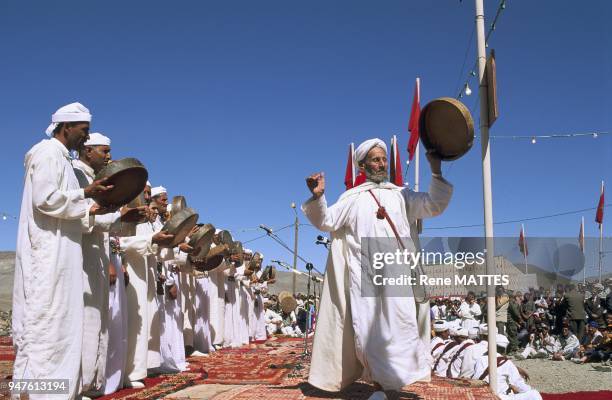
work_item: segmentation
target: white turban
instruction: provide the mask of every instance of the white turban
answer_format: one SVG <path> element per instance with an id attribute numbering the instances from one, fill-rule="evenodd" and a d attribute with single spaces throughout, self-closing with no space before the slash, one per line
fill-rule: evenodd
<path id="1" fill-rule="evenodd" d="M 505 336 L 501 334 L 497 334 L 496 337 L 496 345 L 505 349 L 506 349 L 509 343 L 509 341 L 506 336 Z"/>
<path id="2" fill-rule="evenodd" d="M 365 141 L 359 145 L 355 151 L 354 155 L 356 164 L 364 160 L 370 150 L 375 147 L 381 147 L 387 154 L 387 147 L 384 141 L 375 137 L 374 139 L 370 139 Z"/>
<path id="3" fill-rule="evenodd" d="M 150 181 L 147 180 L 146 185 L 146 186 L 151 187 L 152 187 L 152 183 L 151 185 Z"/>
<path id="4" fill-rule="evenodd" d="M 253 251 L 251 249 L 245 248 L 243 249 L 243 253 L 248 254 L 253 254 Z"/>
<path id="5" fill-rule="evenodd" d="M 45 132 L 49 138 L 53 136 L 53 132 L 60 122 L 90 122 L 92 117 L 92 116 L 87 108 L 81 104 L 76 102 L 64 106 L 58 109 L 52 116 L 52 123 L 48 127 Z"/>
<path id="6" fill-rule="evenodd" d="M 468 329 L 468 337 L 471 339 L 477 339 L 479 336 L 479 328 L 473 327 Z"/>
<path id="7" fill-rule="evenodd" d="M 446 322 L 442 320 L 436 320 L 434 323 L 434 332 L 442 332 L 448 330 L 448 327 Z"/>
<path id="8" fill-rule="evenodd" d="M 485 323 L 481 324 L 480 324 L 478 328 L 481 336 L 484 335 L 488 335 L 488 325 Z"/>
<path id="9" fill-rule="evenodd" d="M 156 186 L 158 187 L 153 187 L 151 190 L 151 196 L 154 197 L 164 193 L 167 193 L 167 189 L 162 186 Z"/>
<path id="10" fill-rule="evenodd" d="M 467 328 L 459 328 L 461 329 L 457 329 L 454 336 L 467 337 L 469 336 L 469 332 Z"/>
<path id="11" fill-rule="evenodd" d="M 89 139 L 83 144 L 86 146 L 96 146 L 100 145 L 109 146 L 111 145 L 111 139 L 102 134 L 97 132 L 93 133 L 89 133 Z"/>

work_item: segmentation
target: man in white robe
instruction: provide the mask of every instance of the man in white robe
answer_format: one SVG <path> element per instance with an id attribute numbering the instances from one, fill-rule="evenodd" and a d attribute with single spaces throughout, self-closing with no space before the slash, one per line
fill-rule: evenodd
<path id="1" fill-rule="evenodd" d="M 263 271 L 261 270 L 255 274 L 258 280 L 255 284 L 254 291 L 255 296 L 254 305 L 254 316 L 255 322 L 254 337 L 254 341 L 264 341 L 267 339 L 266 324 L 264 302 L 263 294 L 267 289 L 267 281 L 259 281 L 262 275 Z"/>
<path id="2" fill-rule="evenodd" d="M 497 357 L 497 391 L 496 395 L 503 400 L 515 399 L 526 400 L 541 400 L 542 398 L 539 392 L 526 383 L 520 371 L 513 362 L 500 354 L 506 351 L 509 341 L 504 335 L 497 334 L 496 341 L 498 350 Z M 484 353 L 477 362 L 472 379 L 483 380 L 489 382 L 488 369 L 488 354 Z"/>
<path id="3" fill-rule="evenodd" d="M 224 321 L 224 332 L 223 347 L 229 347 L 236 348 L 241 347 L 242 344 L 240 336 L 240 330 L 241 326 L 240 321 L 240 294 L 238 284 L 236 278 L 240 276 L 238 269 L 232 264 L 229 269 L 223 271 L 225 275 L 225 298 Z"/>
<path id="4" fill-rule="evenodd" d="M 209 272 L 196 272 L 195 277 L 195 297 L 194 308 L 195 312 L 194 331 L 194 349 L 200 354 L 204 356 L 215 351 L 212 341 L 210 326 L 211 297 Z"/>
<path id="5" fill-rule="evenodd" d="M 122 242 L 120 235 L 113 234 L 109 240 L 110 251 L 109 278 L 110 283 L 108 309 L 108 349 L 105 375 L 106 379 L 104 390 L 104 394 L 111 394 L 122 388 L 126 375 L 126 369 L 128 346 L 128 308 L 126 287 L 129 283 L 129 276 L 127 272 L 127 266 L 123 254 L 128 247 L 133 251 L 139 248 L 149 249 L 152 245 L 151 238 L 131 236 L 128 232 L 135 233 L 135 224 L 126 224 L 125 235 Z M 147 181 L 143 192 L 146 204 L 150 203 L 151 184 Z M 126 248 L 121 248 L 122 243 Z M 139 381 L 136 386 L 141 386 Z"/>
<path id="6" fill-rule="evenodd" d="M 328 208 L 324 195 L 325 182 L 323 173 L 314 174 L 306 179 L 312 196 L 301 208 L 314 226 L 323 231 L 332 232 L 332 241 L 315 334 L 309 381 L 313 386 L 329 391 L 339 391 L 362 376 L 374 382 L 378 390 L 372 398 L 386 398 L 381 389 L 397 389 L 420 379 L 429 379 L 431 366 L 429 342 L 425 343 L 420 337 L 412 288 L 406 287 L 406 297 L 377 296 L 363 297 L 361 291 L 361 239 L 367 237 L 396 239 L 396 233 L 384 216 L 385 209 L 408 251 L 414 251 L 411 228 L 418 219 L 439 215 L 446 207 L 452 194 L 452 185 L 442 178 L 440 160 L 428 152 L 433 177 L 428 193 L 416 193 L 387 182 L 387 168 L 386 145 L 380 139 L 370 139 L 356 149 L 355 158 L 360 170 L 366 173 L 367 182 L 345 192 L 336 204 Z"/>
<path id="7" fill-rule="evenodd" d="M 84 323 L 83 328 L 82 381 L 82 392 L 92 397 L 102 395 L 105 379 L 105 371 L 108 346 L 108 311 L 109 283 L 108 270 L 110 261 L 109 256 L 109 234 L 111 230 L 119 231 L 121 227 L 121 222 L 131 222 L 136 220 L 141 214 L 135 209 L 123 214 L 119 211 L 96 217 L 93 226 L 83 236 L 82 244 L 83 256 Z M 97 173 L 111 160 L 110 138 L 98 133 L 91 133 L 84 145 L 79 151 L 79 159 L 73 160 L 73 166 L 81 187 L 85 188 L 93 182 Z M 89 199 L 92 206 L 94 201 Z"/>
<path id="8" fill-rule="evenodd" d="M 126 378 L 124 384 L 128 387 L 144 387 L 142 381 L 147 375 L 147 369 L 159 367 L 160 363 L 159 354 L 159 333 L 156 340 L 157 356 L 155 360 L 149 360 L 150 338 L 151 327 L 159 324 L 159 308 L 153 308 L 151 304 L 157 304 L 156 297 L 156 278 L 154 274 L 157 267 L 158 244 L 168 244 L 174 237 L 163 231 L 158 231 L 155 225 L 156 213 L 157 208 L 151 207 L 150 221 L 136 225 L 136 235 L 132 237 L 120 237 L 120 244 L 127 262 L 127 270 L 130 277 L 130 284 L 127 288 L 128 312 L 128 348 L 126 366 Z M 155 318 L 155 322 L 151 320 Z"/>
<path id="9" fill-rule="evenodd" d="M 80 187 L 71 164 L 70 151 L 80 149 L 88 138 L 91 115 L 88 109 L 78 103 L 73 103 L 59 109 L 52 117 L 52 122 L 46 132 L 50 139 L 43 140 L 31 148 L 25 156 L 25 169 L 24 186 L 18 230 L 14 279 L 12 329 L 16 355 L 13 374 L 14 379 L 68 379 L 68 394 L 61 398 L 75 398 L 80 389 L 80 372 L 82 348 L 83 318 L 83 274 L 82 234 L 93 225 L 95 216 L 109 211 L 86 201 L 111 189 L 104 181 L 97 181 L 84 188 Z M 29 394 L 30 399 L 42 398 L 46 395 Z"/>

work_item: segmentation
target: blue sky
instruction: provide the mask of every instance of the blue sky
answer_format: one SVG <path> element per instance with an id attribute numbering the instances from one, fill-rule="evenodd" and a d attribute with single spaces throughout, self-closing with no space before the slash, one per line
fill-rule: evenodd
<path id="1" fill-rule="evenodd" d="M 0 10 L 2 92 L 0 99 L 4 144 L 0 161 L 5 190 L 0 211 L 15 215 L 19 213 L 25 152 L 43 137 L 52 112 L 63 104 L 78 100 L 90 108 L 94 116 L 92 129 L 112 137 L 114 158 L 137 156 L 148 168 L 152 183 L 166 185 L 171 195 L 182 194 L 200 213 L 202 221 L 233 230 L 243 242 L 261 235 L 258 224 L 280 227 L 293 223 L 292 201 L 300 203 L 309 196 L 303 178 L 314 171 L 326 171 L 330 202 L 342 192 L 347 145 L 376 135 L 386 140 L 398 133 L 402 148 L 407 144 L 406 130 L 415 76 L 422 79 L 422 103 L 441 96 L 453 96 L 474 61 L 474 42 L 469 49 L 466 69 L 460 74 L 473 26 L 473 1 L 314 1 L 306 2 L 268 1 L 184 1 L 172 3 L 159 1 L 87 2 L 3 1 Z M 612 81 L 612 5 L 607 1 L 591 1 L 585 4 L 569 1 L 509 1 L 489 42 L 497 54 L 500 118 L 492 128 L 491 135 L 534 135 L 569 132 L 612 131 L 610 120 Z M 596 206 L 601 179 L 612 183 L 612 136 L 541 141 L 495 140 L 492 145 L 494 219 L 498 221 L 544 215 Z M 445 215 L 425 223 L 427 228 L 482 223 L 482 191 L 479 140 L 467 156 L 443 168 L 457 190 Z M 527 235 L 575 237 L 582 214 L 526 222 Z M 313 242 L 318 232 L 308 226 L 300 227 L 300 246 L 303 256 L 322 268 L 327 253 Z M 292 261 L 291 255 L 267 237 L 247 244 L 267 256 Z M 0 249 L 14 250 L 17 222 L 0 220 Z M 482 227 L 428 231 L 443 236 L 482 235 Z M 497 235 L 518 235 L 520 223 L 495 226 Z M 593 211 L 584 212 L 587 235 L 597 235 Z M 484 5 L 488 24 L 499 2 L 487 0 Z M 284 229 L 279 236 L 292 246 L 292 229 Z M 474 111 L 477 99 L 474 94 L 464 101 Z M 422 181 L 426 189 L 429 169 L 423 167 Z M 476 94 L 476 80 L 469 81 Z"/>

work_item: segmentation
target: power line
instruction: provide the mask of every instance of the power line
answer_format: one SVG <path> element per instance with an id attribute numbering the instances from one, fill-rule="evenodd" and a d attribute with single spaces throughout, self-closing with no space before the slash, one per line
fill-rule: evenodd
<path id="1" fill-rule="evenodd" d="M 501 0 L 499 4 L 494 18 L 486 35 L 485 41 L 485 45 L 487 48 L 490 37 L 497 27 L 497 23 L 502 11 L 506 9 L 506 0 Z M 467 78 L 464 83 L 459 90 L 459 92 L 456 98 L 459 99 L 463 98 L 464 90 L 469 87 L 468 83 L 471 78 L 476 77 L 476 72 L 478 64 L 478 60 L 476 60 L 472 68 L 471 68 Z"/>
<path id="2" fill-rule="evenodd" d="M 514 223 L 545 219 L 568 215 L 576 214 L 584 212 L 596 210 L 598 207 L 592 207 L 583 209 L 570 211 L 547 215 L 534 217 L 530 217 L 521 219 L 508 220 L 496 222 L 492 223 L 495 225 L 511 224 Z M 485 225 L 481 224 L 468 224 L 466 225 L 461 225 L 441 227 L 425 227 L 424 230 L 431 230 L 454 229 L 466 228 L 481 227 Z M 612 203 L 604 204 L 604 207 L 608 207 L 612 205 Z"/>

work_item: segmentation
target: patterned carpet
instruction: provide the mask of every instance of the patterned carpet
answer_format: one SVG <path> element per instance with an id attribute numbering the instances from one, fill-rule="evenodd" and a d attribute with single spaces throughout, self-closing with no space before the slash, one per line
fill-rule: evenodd
<path id="1" fill-rule="evenodd" d="M 283 339 L 264 345 L 260 344 L 255 348 L 225 349 L 213 353 L 208 357 L 192 357 L 188 359 L 191 369 L 205 370 L 209 376 L 202 383 L 239 384 L 245 385 L 250 384 L 259 384 L 276 385 L 281 383 L 286 375 L 299 364 L 302 351 L 302 340 L 288 339 Z"/>
<path id="2" fill-rule="evenodd" d="M 275 400 L 299 400 L 332 399 L 360 400 L 369 398 L 373 391 L 372 386 L 359 381 L 338 394 L 319 390 L 306 383 L 310 364 L 301 357 L 303 341 L 294 339 L 280 339 L 264 344 L 257 344 L 256 348 L 224 349 L 213 354 L 209 357 L 189 357 L 190 371 L 179 374 L 162 375 L 145 379 L 146 389 L 125 389 L 111 395 L 99 398 L 99 400 L 132 400 L 159 399 L 186 388 L 197 385 L 224 384 L 231 389 L 208 398 L 215 400 L 249 400 L 257 398 Z M 477 381 L 448 379 L 433 377 L 431 382 L 413 384 L 406 387 L 400 392 L 388 395 L 389 399 L 416 400 L 471 399 L 496 399 L 485 384 Z M 6 388 L 7 382 L 11 379 L 14 354 L 10 337 L 0 337 L 0 400 L 9 398 Z M 612 399 L 612 392 L 608 391 L 552 394 L 542 394 L 544 400 L 597 400 Z M 229 386 L 233 384 L 242 385 L 237 387 Z"/>

